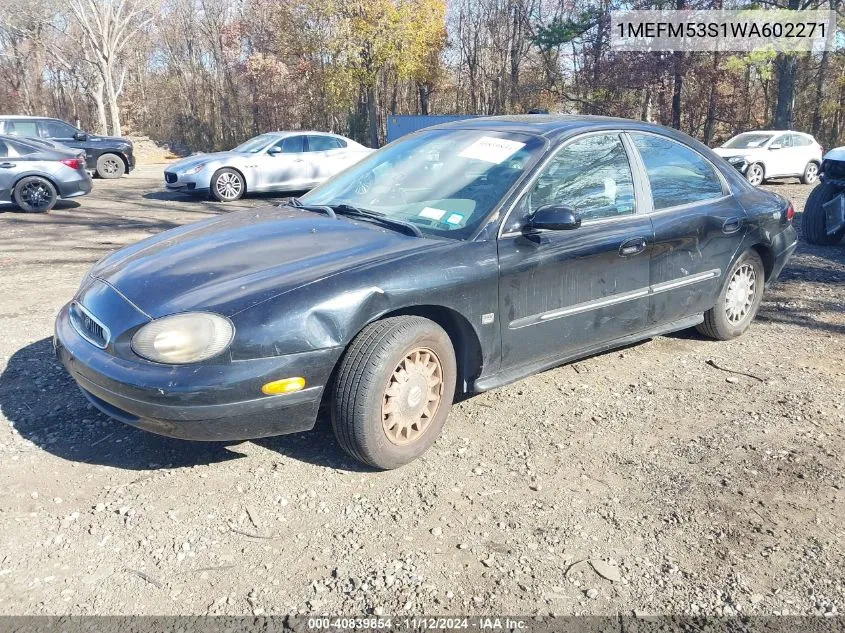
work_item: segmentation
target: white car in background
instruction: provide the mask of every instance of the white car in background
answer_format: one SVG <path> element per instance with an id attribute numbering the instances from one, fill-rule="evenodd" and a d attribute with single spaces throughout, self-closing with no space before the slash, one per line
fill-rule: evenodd
<path id="1" fill-rule="evenodd" d="M 793 131 L 754 131 L 740 134 L 732 138 L 720 147 L 714 149 L 715 153 L 723 157 L 743 174 L 751 184 L 758 186 L 769 178 L 798 177 L 805 184 L 812 184 L 817 181 L 823 153 L 823 148 L 811 135 Z"/>
<path id="2" fill-rule="evenodd" d="M 307 131 L 265 133 L 255 137 L 229 151 L 194 155 L 168 166 L 164 172 L 166 189 L 192 194 L 210 195 L 216 200 L 223 202 L 237 200 L 246 193 L 282 191 L 299 191 L 311 188 L 361 160 L 373 150 L 343 136 L 327 133 Z"/>

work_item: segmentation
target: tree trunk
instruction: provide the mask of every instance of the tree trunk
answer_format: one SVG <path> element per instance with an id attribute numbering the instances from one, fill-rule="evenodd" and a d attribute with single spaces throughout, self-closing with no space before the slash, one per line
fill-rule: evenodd
<path id="1" fill-rule="evenodd" d="M 95 81 L 95 85 L 91 91 L 91 95 L 94 101 L 97 113 L 98 127 L 98 133 L 105 135 L 108 134 L 108 125 L 106 109 L 103 96 L 104 88 L 104 83 L 101 78 L 98 77 Z"/>
<path id="2" fill-rule="evenodd" d="M 774 128 L 779 129 L 791 129 L 793 124 L 794 91 L 796 71 L 796 56 L 779 53 L 776 59 L 776 66 L 778 70 L 778 78 L 777 99 L 774 117 Z"/>
<path id="3" fill-rule="evenodd" d="M 703 134 L 703 142 L 707 145 L 711 144 L 715 131 L 717 104 L 718 88 L 718 72 L 720 57 L 719 52 L 713 52 L 713 60 L 711 84 L 709 93 L 708 104 Z"/>
<path id="4" fill-rule="evenodd" d="M 683 85 L 683 70 L 684 54 L 678 50 L 673 53 L 674 61 L 674 71 L 673 88 L 672 105 L 671 109 L 672 113 L 672 127 L 679 130 L 681 129 L 681 100 Z M 684 0 L 676 0 L 676 10 L 682 10 L 686 7 Z"/>
<path id="5" fill-rule="evenodd" d="M 418 85 L 419 99 L 419 106 L 420 114 L 425 116 L 429 115 L 430 84 L 425 83 L 421 83 Z"/>
<path id="6" fill-rule="evenodd" d="M 814 137 L 818 137 L 821 130 L 822 120 L 822 108 L 824 93 L 823 89 L 829 65 L 829 50 L 825 49 L 822 55 L 816 81 L 815 90 L 814 107 L 811 128 L 811 132 Z"/>
<path id="7" fill-rule="evenodd" d="M 367 113 L 369 133 L 369 141 L 372 148 L 379 148 L 378 131 L 378 125 L 376 101 L 376 90 L 374 85 L 367 86 L 366 92 L 367 98 Z"/>

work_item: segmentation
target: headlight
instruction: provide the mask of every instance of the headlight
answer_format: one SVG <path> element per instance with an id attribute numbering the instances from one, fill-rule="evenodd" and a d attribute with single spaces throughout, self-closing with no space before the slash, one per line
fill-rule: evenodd
<path id="1" fill-rule="evenodd" d="M 202 171 L 206 167 L 206 163 L 203 162 L 198 164 L 183 172 L 184 175 L 193 175 L 198 173 Z"/>
<path id="2" fill-rule="evenodd" d="M 746 158 L 739 156 L 733 156 L 728 158 L 727 157 L 727 161 L 732 164 L 736 164 L 740 163 L 745 162 Z"/>
<path id="3" fill-rule="evenodd" d="M 202 361 L 222 353 L 230 344 L 234 334 L 234 328 L 231 322 L 224 317 L 212 313 L 196 312 L 173 315 L 155 320 L 141 328 L 132 338 L 131 347 L 136 354 L 151 361 L 166 364 L 184 364 Z"/>

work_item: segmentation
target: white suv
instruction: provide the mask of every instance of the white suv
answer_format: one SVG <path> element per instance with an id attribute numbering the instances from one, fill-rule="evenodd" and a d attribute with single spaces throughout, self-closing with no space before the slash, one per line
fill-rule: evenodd
<path id="1" fill-rule="evenodd" d="M 746 176 L 747 180 L 755 186 L 762 184 L 768 178 L 799 177 L 804 184 L 816 183 L 823 152 L 823 148 L 811 135 L 792 131 L 754 131 L 740 134 L 732 138 L 722 146 L 714 149 L 715 153 L 723 157 Z"/>

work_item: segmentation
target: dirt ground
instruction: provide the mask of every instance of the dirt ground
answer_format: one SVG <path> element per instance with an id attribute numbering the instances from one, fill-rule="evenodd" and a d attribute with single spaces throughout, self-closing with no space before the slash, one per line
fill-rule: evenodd
<path id="1" fill-rule="evenodd" d="M 73 294 L 89 266 L 107 252 L 159 231 L 232 209 L 273 202 L 269 196 L 224 206 L 163 193 L 160 167 L 144 167 L 118 182 L 96 181 L 93 194 L 42 216 L 0 212 L 0 614 L 270 614 L 305 612 L 397 614 L 657 614 L 837 614 L 845 604 L 845 245 L 817 249 L 803 242 L 781 280 L 767 295 L 759 318 L 747 334 L 734 342 L 716 344 L 687 331 L 577 362 L 465 401 L 454 408 L 443 436 L 424 458 L 400 470 L 383 473 L 361 469 L 340 451 L 324 421 L 311 433 L 237 444 L 200 444 L 162 438 L 111 421 L 90 407 L 50 352 L 55 313 Z M 791 197 L 800 211 L 811 187 L 781 183 L 770 188 Z"/>

